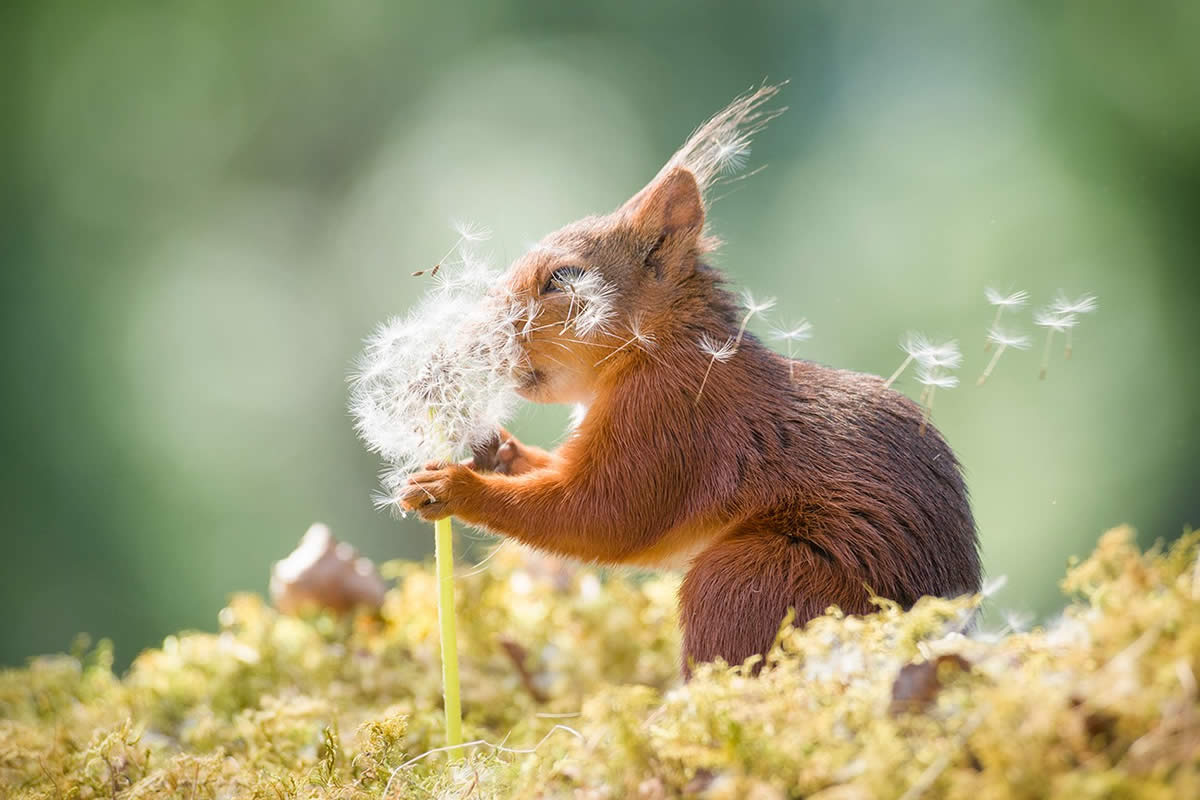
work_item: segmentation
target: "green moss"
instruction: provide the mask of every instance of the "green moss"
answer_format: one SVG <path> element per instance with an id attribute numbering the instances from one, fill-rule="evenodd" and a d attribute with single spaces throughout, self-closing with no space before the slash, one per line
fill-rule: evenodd
<path id="1" fill-rule="evenodd" d="M 686 687 L 679 683 L 673 581 L 599 580 L 592 571 L 555 572 L 529 566 L 512 548 L 458 578 L 465 736 L 478 741 L 459 762 L 433 750 L 443 744 L 434 577 L 428 565 L 390 564 L 397 582 L 378 617 L 294 619 L 277 615 L 255 596 L 239 595 L 219 614 L 220 632 L 179 634 L 140 656 L 123 679 L 113 676 L 109 646 L 33 660 L 27 668 L 0 673 L 0 794 L 23 798 L 531 797 L 904 798 L 1200 797 L 1200 717 L 1196 674 L 1200 667 L 1200 534 L 1188 534 L 1169 549 L 1139 554 L 1127 529 L 1106 533 L 1093 556 L 1072 568 L 1062 586 L 1074 600 L 1054 626 L 1001 636 L 962 635 L 974 602 L 926 599 L 906 613 L 885 602 L 868 618 L 827 615 L 798 630 L 785 628 L 760 677 L 749 677 L 744 669 L 704 665 Z"/>

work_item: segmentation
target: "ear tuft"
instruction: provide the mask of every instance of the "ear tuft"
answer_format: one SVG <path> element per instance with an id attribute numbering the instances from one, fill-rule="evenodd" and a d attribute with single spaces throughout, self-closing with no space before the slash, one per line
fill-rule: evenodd
<path id="1" fill-rule="evenodd" d="M 701 191 L 693 174 L 685 168 L 677 167 L 658 178 L 631 200 L 633 226 L 646 238 L 655 240 L 684 238 L 692 240 L 697 239 L 703 230 L 705 213 Z"/>

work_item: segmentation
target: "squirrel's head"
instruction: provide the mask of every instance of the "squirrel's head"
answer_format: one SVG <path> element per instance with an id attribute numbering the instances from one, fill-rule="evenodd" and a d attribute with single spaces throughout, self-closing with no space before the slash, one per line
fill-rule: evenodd
<path id="1" fill-rule="evenodd" d="M 609 215 L 584 218 L 550 234 L 513 264 L 504 277 L 503 295 L 520 309 L 519 338 L 526 356 L 518 377 L 520 393 L 537 402 L 589 403 L 601 388 L 644 358 L 653 358 L 656 344 L 687 322 L 684 303 L 706 302 L 699 289 L 712 281 L 694 281 L 703 254 L 715 248 L 717 241 L 705 234 L 706 192 L 720 176 L 743 163 L 751 136 L 779 112 L 764 112 L 761 107 L 778 89 L 766 86 L 741 98 L 699 128 L 649 184 Z"/>
<path id="2" fill-rule="evenodd" d="M 506 275 L 506 293 L 524 309 L 519 329 L 528 367 L 520 377 L 520 391 L 529 399 L 541 402 L 589 403 L 605 375 L 628 363 L 627 357 L 650 346 L 674 295 L 694 271 L 706 243 L 703 233 L 705 213 L 699 185 L 691 171 L 681 167 L 661 176 L 612 214 L 582 219 L 550 234 L 514 263 Z"/>

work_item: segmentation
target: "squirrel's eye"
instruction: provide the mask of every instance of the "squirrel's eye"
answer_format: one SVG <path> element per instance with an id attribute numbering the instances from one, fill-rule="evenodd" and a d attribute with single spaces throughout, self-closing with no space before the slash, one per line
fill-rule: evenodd
<path id="1" fill-rule="evenodd" d="M 552 272 L 542 289 L 542 294 L 546 294 L 561 291 L 571 283 L 573 279 L 583 274 L 583 269 L 576 266 L 559 267 Z"/>

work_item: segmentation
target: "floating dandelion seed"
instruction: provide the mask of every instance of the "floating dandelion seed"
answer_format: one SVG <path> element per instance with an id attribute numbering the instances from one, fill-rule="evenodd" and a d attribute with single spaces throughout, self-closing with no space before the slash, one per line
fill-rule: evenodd
<path id="1" fill-rule="evenodd" d="M 1092 294 L 1085 294 L 1073 300 L 1070 299 L 1060 290 L 1051 306 L 1053 313 L 1063 316 L 1072 315 L 1089 314 L 1098 310 L 1098 304 L 1097 297 Z M 1070 360 L 1072 353 L 1072 328 L 1068 327 L 1065 331 L 1066 335 L 1064 357 Z"/>
<path id="2" fill-rule="evenodd" d="M 1047 330 L 1046 342 L 1039 374 L 1039 378 L 1044 380 L 1048 373 L 1053 336 L 1057 332 L 1067 332 L 1077 324 L 1078 318 L 1073 314 L 1062 315 L 1055 312 L 1053 308 L 1034 313 L 1034 324 Z"/>
<path id="3" fill-rule="evenodd" d="M 740 171 L 745 165 L 749 157 L 751 150 L 749 141 L 734 139 L 726 141 L 714 143 L 713 159 L 715 168 L 718 174 L 730 173 Z"/>
<path id="4" fill-rule="evenodd" d="M 459 237 L 451 247 L 432 268 L 419 270 L 412 273 L 415 278 L 429 272 L 431 277 L 436 276 L 447 260 L 468 242 L 479 242 L 490 238 L 492 232 L 489 228 L 462 221 L 455 221 L 452 226 Z"/>
<path id="5" fill-rule="evenodd" d="M 1010 348 L 1022 350 L 1028 349 L 1033 342 L 1028 336 L 1007 332 L 998 327 L 994 326 L 988 331 L 988 339 L 989 345 L 994 345 L 998 348 L 983 372 L 977 381 L 977 385 L 983 385 L 992 372 L 1005 349 Z"/>
<path id="6" fill-rule="evenodd" d="M 702 353 L 710 356 L 710 361 L 702 380 L 695 402 L 698 404 L 713 367 L 718 361 L 725 362 L 731 359 L 737 350 L 737 345 L 734 339 L 730 338 L 719 344 L 706 334 L 702 334 L 698 342 L 698 346 Z"/>
<path id="7" fill-rule="evenodd" d="M 639 314 L 634 317 L 629 326 L 630 337 L 623 343 L 594 364 L 595 367 L 631 346 L 635 345 L 644 351 L 648 351 L 655 344 L 655 337 L 653 333 L 643 329 L 643 316 Z"/>
<path id="8" fill-rule="evenodd" d="M 807 319 L 801 319 L 798 323 L 788 328 L 777 328 L 772 331 L 772 338 L 786 342 L 787 346 L 789 365 L 789 378 L 794 381 L 794 369 L 795 365 L 794 350 L 796 342 L 809 340 L 812 335 L 813 326 Z"/>
<path id="9" fill-rule="evenodd" d="M 906 354 L 906 358 L 892 375 L 884 383 L 883 388 L 887 389 L 897 380 L 913 361 L 917 361 L 919 365 L 952 369 L 957 368 L 961 363 L 962 357 L 956 341 L 951 340 L 938 344 L 931 343 L 926 337 L 919 333 L 910 332 L 901 340 L 900 347 Z"/>
<path id="10" fill-rule="evenodd" d="M 1029 293 L 1022 290 L 1011 292 L 1006 295 L 991 287 L 985 287 L 985 298 L 989 304 L 996 307 L 996 312 L 991 324 L 991 329 L 995 329 L 998 325 L 1002 315 L 1005 311 L 1016 310 L 1025 306 L 1029 299 Z M 985 346 L 985 351 L 990 350 L 994 343 L 989 339 Z"/>
<path id="11" fill-rule="evenodd" d="M 756 299 L 748 289 L 742 291 L 742 301 L 746 312 L 742 319 L 735 337 L 729 340 L 725 344 L 717 346 L 706 334 L 702 335 L 698 345 L 700 350 L 711 357 L 695 400 L 695 404 L 699 403 L 708 378 L 716 361 L 728 361 L 737 351 L 740 346 L 749 322 L 753 317 L 766 311 L 773 307 L 776 302 L 775 298 Z"/>
<path id="12" fill-rule="evenodd" d="M 945 372 L 943 368 L 923 365 L 918 374 L 918 380 L 926 387 L 921 396 L 925 411 L 920 428 L 920 435 L 924 435 L 932 413 L 935 391 L 940 388 L 944 390 L 955 388 L 959 383 L 958 378 Z"/>

